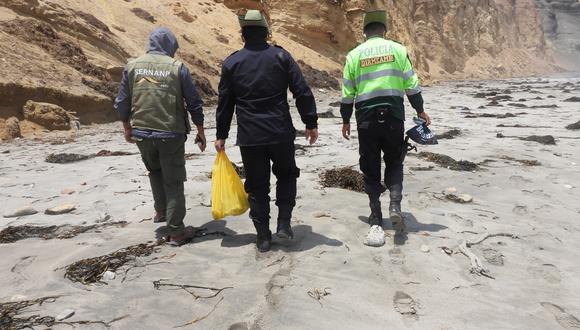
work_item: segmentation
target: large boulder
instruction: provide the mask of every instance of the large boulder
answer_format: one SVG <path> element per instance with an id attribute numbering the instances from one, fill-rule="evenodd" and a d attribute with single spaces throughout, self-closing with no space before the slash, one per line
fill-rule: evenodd
<path id="1" fill-rule="evenodd" d="M 21 134 L 20 128 L 19 121 L 16 117 L 9 117 L 4 123 L 3 127 L 0 131 L 0 139 L 5 140 L 13 140 L 11 139 L 22 137 Z"/>
<path id="2" fill-rule="evenodd" d="M 23 107 L 23 114 L 25 119 L 38 124 L 50 130 L 69 130 L 71 127 L 69 113 L 61 107 L 53 104 L 37 102 L 29 100 Z"/>

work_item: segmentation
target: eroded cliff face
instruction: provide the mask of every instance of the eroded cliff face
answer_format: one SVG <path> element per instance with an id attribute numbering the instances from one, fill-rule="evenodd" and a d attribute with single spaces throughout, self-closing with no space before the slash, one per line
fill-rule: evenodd
<path id="1" fill-rule="evenodd" d="M 551 69 L 549 63 L 551 59 L 548 53 L 541 20 L 533 0 L 442 0 L 438 1 L 424 0 L 338 0 L 316 1 L 307 0 L 285 1 L 281 0 L 239 1 L 231 0 L 224 3 L 232 9 L 250 5 L 267 11 L 271 19 L 275 35 L 282 34 L 340 63 L 348 50 L 363 41 L 361 22 L 365 10 L 383 8 L 388 10 L 390 18 L 389 37 L 403 43 L 410 49 L 417 67 L 425 78 L 443 79 L 448 78 L 470 78 L 530 74 L 544 72 Z"/>
<path id="2" fill-rule="evenodd" d="M 89 0 L 1 0 L 0 5 L 0 63 L 2 67 L 0 78 L 0 129 L 7 118 L 19 119 L 25 136 L 28 124 L 32 129 L 42 129 L 26 122 L 22 114 L 22 106 L 29 100 L 54 103 L 77 115 L 83 124 L 116 120 L 112 104 L 122 68 L 128 58 L 141 55 L 146 49 L 149 32 L 156 26 L 165 25 L 174 31 L 181 46 L 177 56 L 188 65 L 199 88 L 207 101 L 215 100 L 220 67 L 223 59 L 242 46 L 237 18 L 238 11 L 243 8 L 256 8 L 266 11 L 273 29 L 273 41 L 289 50 L 301 64 L 317 87 L 337 87 L 345 54 L 363 40 L 361 22 L 365 10 L 383 8 L 390 12 L 389 37 L 406 45 L 423 81 L 463 78 L 492 78 L 550 72 L 558 69 L 554 64 L 558 58 L 551 55 L 554 48 L 578 49 L 578 37 L 571 32 L 578 33 L 578 5 L 576 0 L 340 0 Z"/>
<path id="3" fill-rule="evenodd" d="M 580 55 L 580 0 L 536 0 L 538 10 L 542 19 L 542 27 L 547 38 L 549 46 L 554 52 L 559 63 L 570 68 L 580 70 L 580 61 L 578 61 L 578 55 Z"/>

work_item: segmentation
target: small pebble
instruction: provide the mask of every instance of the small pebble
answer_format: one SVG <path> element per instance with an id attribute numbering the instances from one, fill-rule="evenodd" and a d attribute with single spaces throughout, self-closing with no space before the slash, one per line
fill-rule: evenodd
<path id="1" fill-rule="evenodd" d="M 58 321 L 62 321 L 67 319 L 71 317 L 75 314 L 75 311 L 72 309 L 66 309 L 58 315 L 57 314 L 56 320 Z"/>
<path id="2" fill-rule="evenodd" d="M 115 279 L 116 277 L 116 273 L 111 271 L 107 271 L 102 275 L 102 279 L 104 280 L 111 281 Z"/>
<path id="3" fill-rule="evenodd" d="M 54 207 L 45 210 L 45 214 L 50 215 L 57 215 L 69 213 L 77 208 L 74 204 L 63 204 L 65 205 L 61 205 Z"/>
<path id="4" fill-rule="evenodd" d="M 446 193 L 449 194 L 453 194 L 457 193 L 457 189 L 454 187 L 450 187 L 446 189 Z"/>
<path id="5" fill-rule="evenodd" d="M 75 190 L 68 188 L 63 188 L 65 189 L 61 190 L 61 194 L 66 195 L 70 195 L 74 193 L 75 191 Z"/>
<path id="6" fill-rule="evenodd" d="M 426 245 L 421 245 L 421 250 L 423 253 L 427 253 L 430 252 L 430 247 Z"/>
<path id="7" fill-rule="evenodd" d="M 23 207 L 25 208 L 21 208 L 9 213 L 3 215 L 4 218 L 11 218 L 24 216 L 33 215 L 39 212 L 34 209 L 35 208 L 29 207 Z"/>
<path id="8" fill-rule="evenodd" d="M 458 196 L 461 201 L 465 203 L 471 203 L 473 201 L 473 197 L 471 195 L 467 194 L 462 194 Z"/>
<path id="9" fill-rule="evenodd" d="M 313 217 L 316 218 L 331 217 L 331 216 L 330 212 L 321 211 L 317 211 L 312 214 Z"/>

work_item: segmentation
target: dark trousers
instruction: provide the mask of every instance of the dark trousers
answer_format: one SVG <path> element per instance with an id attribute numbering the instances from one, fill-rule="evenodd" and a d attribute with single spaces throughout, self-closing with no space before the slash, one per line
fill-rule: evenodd
<path id="1" fill-rule="evenodd" d="M 184 192 L 184 181 L 186 181 L 185 159 L 184 154 L 185 150 L 184 146 L 185 138 L 176 138 L 172 139 L 144 139 L 136 143 L 141 153 L 142 159 L 149 173 L 149 177 L 153 195 L 155 210 L 159 212 L 165 212 L 168 227 L 171 235 L 178 235 L 182 234 L 184 227 L 183 219 L 186 213 L 186 208 Z"/>
<path id="2" fill-rule="evenodd" d="M 258 146 L 240 147 L 246 177 L 245 186 L 245 190 L 249 194 L 250 214 L 259 236 L 263 236 L 266 238 L 271 235 L 269 228 L 270 212 L 270 171 L 272 170 L 277 179 L 276 190 L 276 204 L 279 209 L 278 221 L 290 221 L 296 198 L 297 189 L 296 187 L 299 170 L 296 166 L 295 157 L 295 151 L 294 142 L 288 143 Z"/>
<path id="3" fill-rule="evenodd" d="M 365 190 L 369 196 L 374 197 L 379 196 L 388 188 L 398 184 L 402 186 L 403 178 L 403 166 L 404 122 L 391 116 L 386 116 L 383 122 L 373 121 L 363 122 L 358 125 L 359 151 L 360 157 L 360 168 L 364 175 Z M 381 153 L 384 154 L 383 159 L 385 163 L 384 179 L 385 187 L 381 183 Z"/>

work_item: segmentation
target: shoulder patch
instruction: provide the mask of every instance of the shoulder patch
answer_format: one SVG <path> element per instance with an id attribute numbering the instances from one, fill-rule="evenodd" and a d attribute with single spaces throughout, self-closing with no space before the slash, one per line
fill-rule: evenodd
<path id="1" fill-rule="evenodd" d="M 227 57 L 230 57 L 239 52 L 239 50 L 237 50 L 233 52 Z"/>

